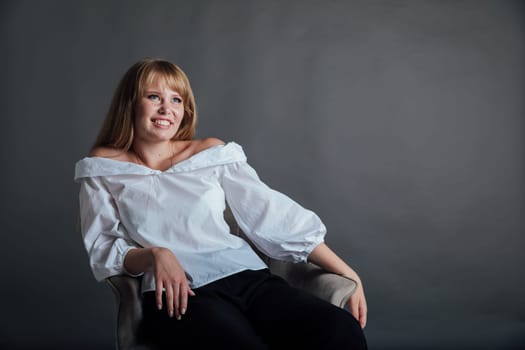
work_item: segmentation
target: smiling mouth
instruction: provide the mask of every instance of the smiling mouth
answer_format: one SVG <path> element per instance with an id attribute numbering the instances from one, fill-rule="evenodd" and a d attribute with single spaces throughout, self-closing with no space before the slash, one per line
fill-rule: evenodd
<path id="1" fill-rule="evenodd" d="M 155 124 L 161 126 L 170 126 L 171 124 L 171 122 L 167 120 L 157 119 L 153 121 L 154 123 Z"/>

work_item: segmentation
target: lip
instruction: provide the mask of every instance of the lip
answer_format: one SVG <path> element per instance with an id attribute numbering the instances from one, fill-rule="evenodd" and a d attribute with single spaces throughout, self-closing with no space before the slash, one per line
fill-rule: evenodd
<path id="1" fill-rule="evenodd" d="M 170 126 L 174 124 L 175 123 L 171 120 L 166 118 L 152 118 L 151 120 L 155 127 L 162 128 L 167 128 L 172 127 Z M 169 123 L 169 125 L 162 125 L 155 123 L 158 121 L 165 121 Z"/>

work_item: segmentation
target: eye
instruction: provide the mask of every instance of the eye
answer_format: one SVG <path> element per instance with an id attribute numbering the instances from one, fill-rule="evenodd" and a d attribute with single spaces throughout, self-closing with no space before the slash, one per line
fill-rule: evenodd
<path id="1" fill-rule="evenodd" d="M 182 103 L 182 99 L 178 97 L 175 97 L 171 100 L 175 103 L 178 104 Z"/>
<path id="2" fill-rule="evenodd" d="M 153 101 L 157 101 L 161 99 L 160 98 L 158 95 L 154 94 L 150 94 L 146 97 L 149 99 Z"/>

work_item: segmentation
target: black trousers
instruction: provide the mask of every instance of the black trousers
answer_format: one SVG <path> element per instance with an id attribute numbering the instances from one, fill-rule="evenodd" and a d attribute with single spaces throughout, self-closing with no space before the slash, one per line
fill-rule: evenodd
<path id="1" fill-rule="evenodd" d="M 157 310 L 154 292 L 146 292 L 143 296 L 144 319 L 141 336 L 143 341 L 162 349 L 177 349 L 187 346 L 196 349 L 282 349 L 367 349 L 366 341 L 360 325 L 350 313 L 299 289 L 291 287 L 281 278 L 271 274 L 268 269 L 256 271 L 247 270 L 219 280 L 194 290 L 196 295 L 189 298 L 187 311 L 181 320 L 169 317 L 165 308 Z"/>

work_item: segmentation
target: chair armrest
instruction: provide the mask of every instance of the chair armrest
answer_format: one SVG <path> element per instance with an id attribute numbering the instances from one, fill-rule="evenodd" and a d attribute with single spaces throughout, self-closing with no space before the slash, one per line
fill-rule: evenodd
<path id="1" fill-rule="evenodd" d="M 120 275 L 118 276 L 112 276 L 106 279 L 107 284 L 110 286 L 115 296 L 117 307 L 117 321 L 116 340 L 117 350 L 137 349 L 137 334 L 142 316 L 142 306 L 140 292 L 140 278 L 131 277 L 129 276 Z"/>
<path id="2" fill-rule="evenodd" d="M 357 286 L 357 282 L 349 278 L 328 272 L 317 266 L 311 263 L 295 263 L 275 260 L 271 259 L 269 265 L 270 269 L 273 273 L 282 277 L 289 282 L 292 286 L 304 289 L 322 299 L 342 308 L 347 306 L 348 300 L 355 290 Z"/>

